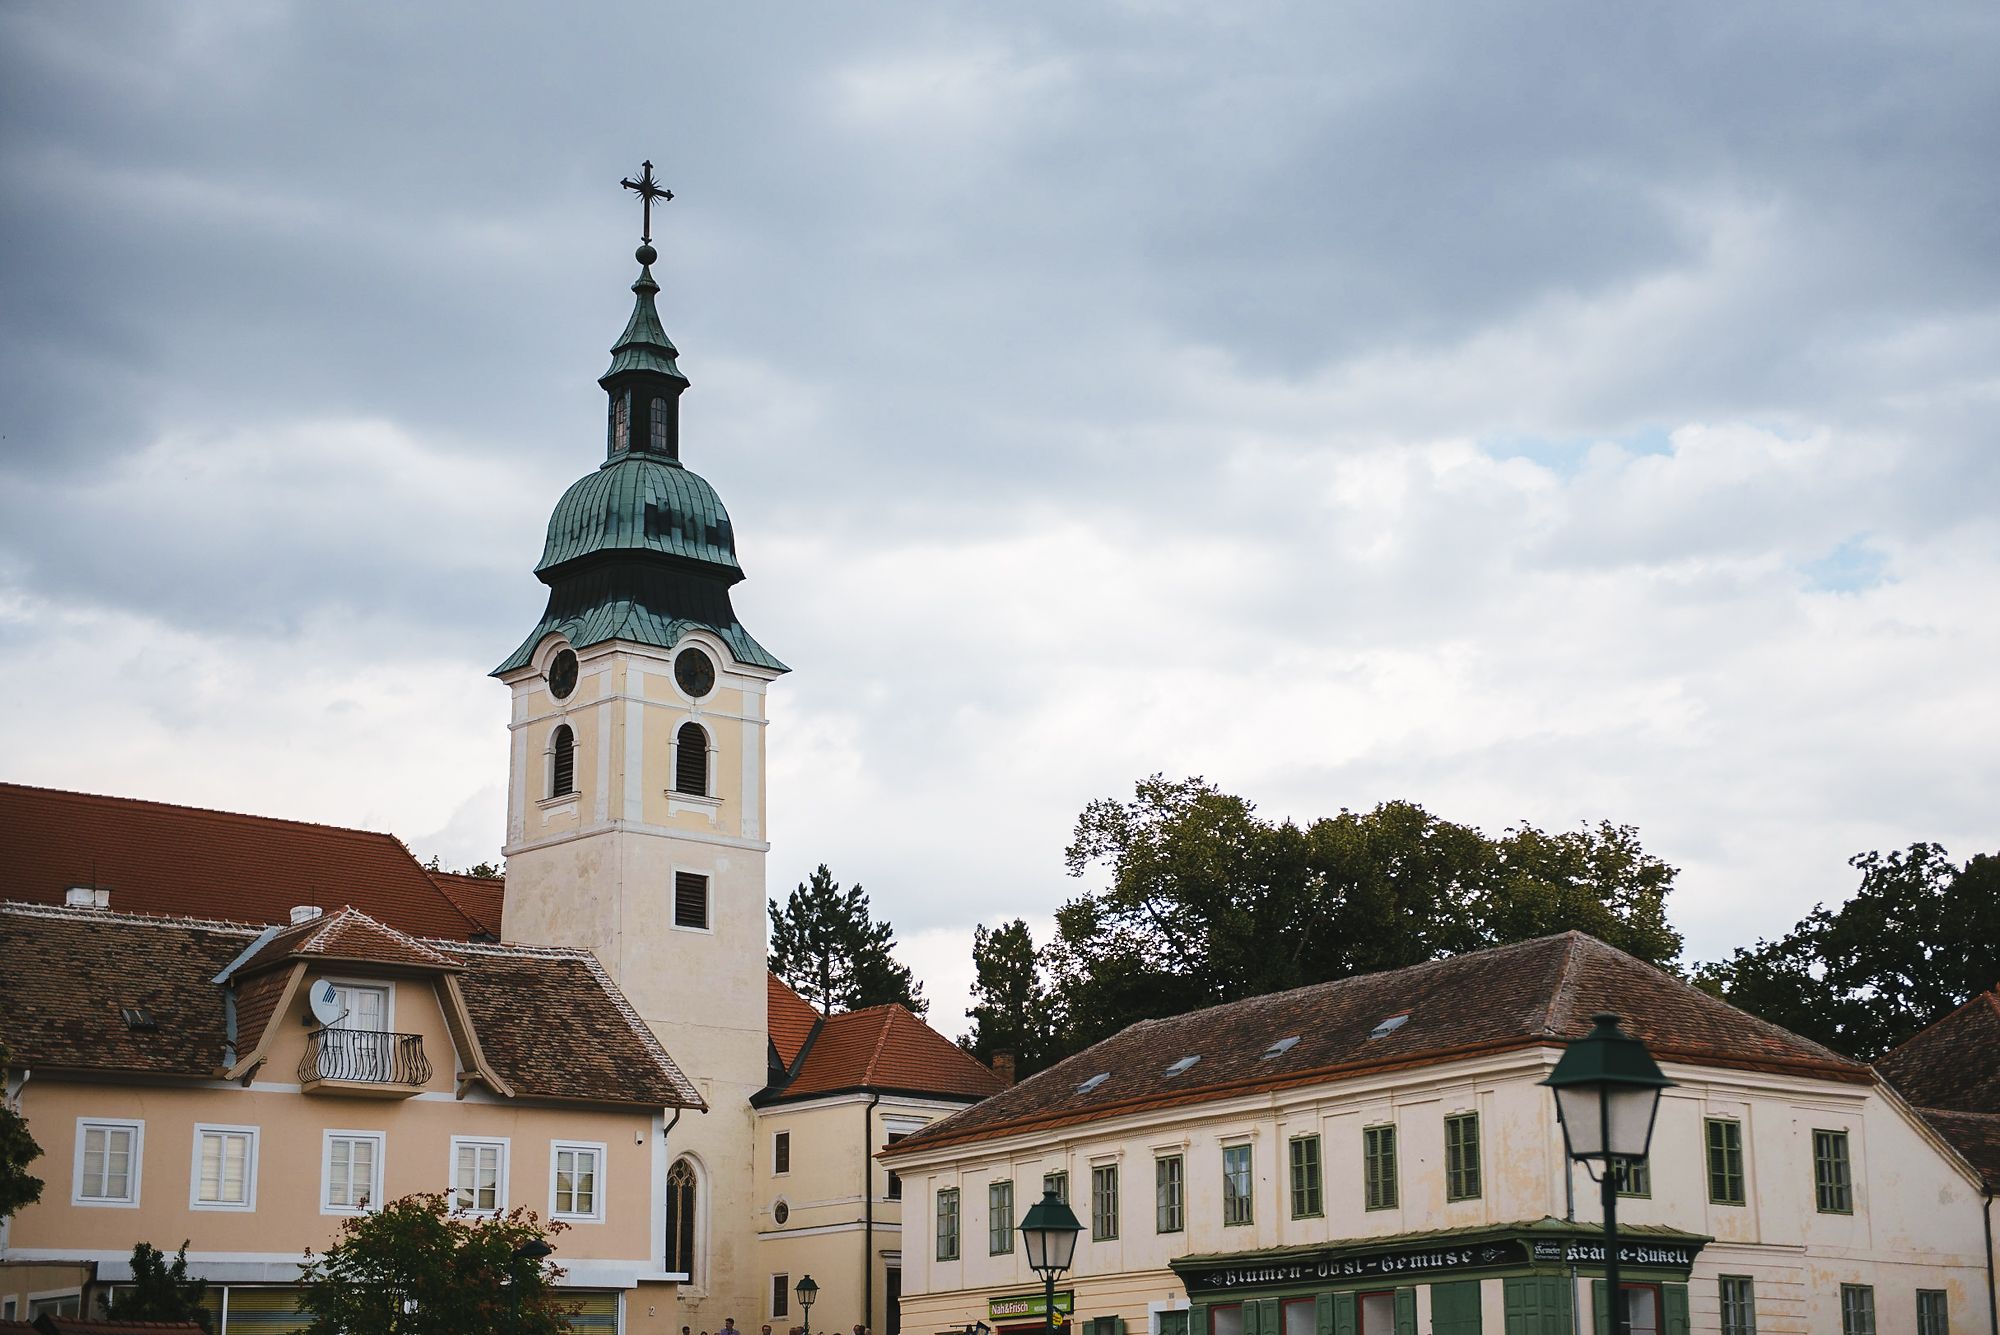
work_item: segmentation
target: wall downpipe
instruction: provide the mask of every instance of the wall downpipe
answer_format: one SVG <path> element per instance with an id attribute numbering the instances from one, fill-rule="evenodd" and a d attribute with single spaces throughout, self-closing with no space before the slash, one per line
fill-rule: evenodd
<path id="1" fill-rule="evenodd" d="M 875 1170 L 873 1158 L 873 1117 L 882 1096 L 874 1092 L 864 1110 L 863 1152 L 862 1156 L 864 1215 L 863 1296 L 862 1326 L 872 1333 L 873 1321 L 873 1287 L 874 1253 L 873 1239 Z"/>
<path id="2" fill-rule="evenodd" d="M 662 1140 L 667 1173 L 671 1175 L 673 1160 L 671 1145 L 671 1133 L 685 1111 L 683 1107 L 675 1106 L 672 1117 L 662 1129 Z M 662 1194 L 661 1198 L 663 1231 L 663 1240 L 671 1234 L 671 1193 L 667 1179 L 663 1178 L 661 1184 Z M 663 1244 L 662 1273 L 670 1272 L 672 1258 L 664 1254 Z"/>

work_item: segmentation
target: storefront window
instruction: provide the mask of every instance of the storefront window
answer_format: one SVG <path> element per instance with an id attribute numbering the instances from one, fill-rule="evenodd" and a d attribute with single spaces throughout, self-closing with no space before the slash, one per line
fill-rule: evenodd
<path id="1" fill-rule="evenodd" d="M 1209 1314 L 1209 1335 L 1244 1335 L 1244 1317 L 1241 1303 L 1211 1307 Z"/>
<path id="2" fill-rule="evenodd" d="M 1358 1301 L 1359 1327 L 1358 1335 L 1395 1335 L 1395 1295 L 1393 1291 L 1360 1294 Z"/>
<path id="3" fill-rule="evenodd" d="M 1317 1302 L 1312 1298 L 1286 1300 L 1282 1305 L 1282 1335 L 1317 1335 Z"/>

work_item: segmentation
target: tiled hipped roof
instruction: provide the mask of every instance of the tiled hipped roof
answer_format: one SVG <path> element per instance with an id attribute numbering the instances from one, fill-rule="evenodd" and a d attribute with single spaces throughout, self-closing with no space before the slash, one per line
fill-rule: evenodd
<path id="1" fill-rule="evenodd" d="M 1876 1063 L 1881 1075 L 1915 1106 L 1928 1123 L 1981 1173 L 1989 1189 L 2000 1191 L 2000 987 L 1977 995 L 1960 1008 L 1897 1047 Z"/>
<path id="2" fill-rule="evenodd" d="M 349 908 L 280 932 L 236 965 L 239 1051 L 254 1050 L 298 963 L 329 959 L 456 979 L 483 1058 L 518 1096 L 650 1106 L 702 1106 L 700 1096 L 587 951 L 414 940 Z M 223 988 L 213 981 L 263 935 L 265 929 L 237 923 L 13 903 L 0 905 L 0 1001 L 0 1035 L 20 1067 L 215 1079 L 223 1068 L 227 1036 Z M 143 1014 L 143 1024 L 132 1024 L 126 1011 Z"/>
<path id="3" fill-rule="evenodd" d="M 981 1099 L 1005 1087 L 998 1075 L 900 1005 L 887 1004 L 825 1017 L 788 1082 L 771 1097 L 774 1102 L 861 1089 L 929 1095 L 950 1099 Z"/>
<path id="4" fill-rule="evenodd" d="M 1090 1120 L 1122 1112 L 1216 1099 L 1578 1038 L 1588 1031 L 1593 1012 L 1612 1011 L 1662 1059 L 1870 1083 L 1870 1068 L 1713 998 L 1654 967 L 1581 933 L 1573 932 L 1380 973 L 1357 976 L 1134 1025 L 1076 1056 L 902 1141 L 889 1154 Z"/>
<path id="5" fill-rule="evenodd" d="M 129 799 L 0 784 L 0 898 L 60 905 L 70 887 L 106 887 L 117 911 L 269 923 L 286 923 L 292 906 L 352 904 L 377 919 L 420 936 L 462 940 L 479 931 L 497 932 L 498 922 L 476 917 L 435 881 L 400 842 L 389 834 Z M 452 889 L 472 907 L 478 894 L 454 883 Z"/>
<path id="6" fill-rule="evenodd" d="M 777 1052 L 780 1062 L 788 1069 L 794 1064 L 820 1018 L 819 1012 L 775 973 L 767 973 L 767 1021 L 770 1040 Z"/>

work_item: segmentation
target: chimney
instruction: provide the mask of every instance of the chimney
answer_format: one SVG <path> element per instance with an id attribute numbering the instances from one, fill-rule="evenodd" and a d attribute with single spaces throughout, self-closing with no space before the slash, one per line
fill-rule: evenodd
<path id="1" fill-rule="evenodd" d="M 65 895 L 65 905 L 69 907 L 108 910 L 110 903 L 110 893 L 109 889 L 86 886 L 74 886 L 67 889 Z"/>
<path id="2" fill-rule="evenodd" d="M 1007 1087 L 1012 1087 L 1016 1082 L 1016 1058 L 1011 1052 L 996 1051 L 991 1058 L 991 1067 Z"/>
<path id="3" fill-rule="evenodd" d="M 315 905 L 295 905 L 289 911 L 290 922 L 295 925 L 315 920 L 322 916 L 322 909 Z"/>

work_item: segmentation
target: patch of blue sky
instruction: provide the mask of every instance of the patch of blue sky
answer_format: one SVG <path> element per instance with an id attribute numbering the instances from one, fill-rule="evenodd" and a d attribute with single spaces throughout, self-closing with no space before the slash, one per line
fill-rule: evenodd
<path id="1" fill-rule="evenodd" d="M 1658 425 L 1649 425 L 1616 437 L 1581 437 L 1561 439 L 1527 436 L 1509 436 L 1491 437 L 1479 442 L 1479 448 L 1496 459 L 1525 458 L 1563 477 L 1571 477 L 1580 471 L 1590 449 L 1603 445 L 1613 445 L 1631 454 L 1668 455 L 1673 451 L 1669 429 Z"/>
<path id="2" fill-rule="evenodd" d="M 1820 592 L 1852 593 L 1875 587 L 1889 581 L 1887 553 L 1871 545 L 1866 534 L 1857 534 L 1846 539 L 1825 555 L 1800 566 L 1810 590 Z"/>

